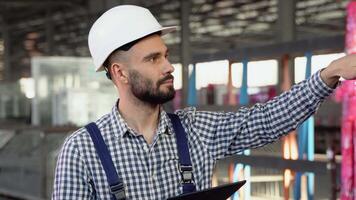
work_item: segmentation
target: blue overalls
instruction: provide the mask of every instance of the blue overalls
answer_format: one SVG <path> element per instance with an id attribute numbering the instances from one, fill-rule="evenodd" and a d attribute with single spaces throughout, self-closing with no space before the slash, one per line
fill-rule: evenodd
<path id="1" fill-rule="evenodd" d="M 85 126 L 90 135 L 102 164 L 110 187 L 110 191 L 112 195 L 112 200 L 124 200 L 126 199 L 124 187 L 122 179 L 118 175 L 114 165 L 107 147 L 98 128 L 94 122 L 92 122 Z M 189 151 L 188 144 L 187 135 L 184 129 L 178 116 L 177 115 L 168 113 L 168 115 L 173 125 L 173 128 L 175 132 L 178 150 L 179 161 L 180 167 L 180 171 L 182 178 L 183 194 L 192 192 L 196 191 L 195 184 L 194 186 L 193 179 L 192 166 Z"/>

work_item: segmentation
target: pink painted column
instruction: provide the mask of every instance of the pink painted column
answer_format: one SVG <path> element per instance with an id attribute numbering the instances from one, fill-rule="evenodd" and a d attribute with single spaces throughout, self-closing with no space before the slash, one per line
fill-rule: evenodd
<path id="1" fill-rule="evenodd" d="M 341 194 L 340 196 L 341 200 L 356 200 L 356 150 L 355 146 L 356 142 L 356 80 L 349 80 L 343 82 L 336 92 L 336 99 L 342 102 L 343 106 L 342 126 L 341 135 L 342 160 L 341 167 Z M 351 1 L 347 7 L 347 24 L 346 29 L 345 50 L 347 54 L 356 53 L 356 1 Z"/>

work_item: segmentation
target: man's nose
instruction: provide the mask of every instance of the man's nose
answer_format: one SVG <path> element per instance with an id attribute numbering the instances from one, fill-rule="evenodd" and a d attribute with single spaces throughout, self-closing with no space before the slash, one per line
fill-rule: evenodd
<path id="1" fill-rule="evenodd" d="M 173 73 L 175 69 L 171 63 L 170 63 L 168 59 L 166 59 L 165 68 L 164 74 L 165 73 Z"/>

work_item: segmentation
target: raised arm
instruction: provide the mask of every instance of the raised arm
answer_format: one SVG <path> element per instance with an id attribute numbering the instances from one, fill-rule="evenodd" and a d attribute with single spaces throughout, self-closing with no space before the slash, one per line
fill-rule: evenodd
<path id="1" fill-rule="evenodd" d="M 283 135 L 288 133 L 294 129 L 315 112 L 320 104 L 326 97 L 330 95 L 333 89 L 327 86 L 322 79 L 320 72 L 314 74 L 311 78 L 293 86 L 289 91 L 285 92 L 264 104 L 257 104 L 250 108 L 242 108 L 236 112 L 207 112 L 197 111 L 191 108 L 178 112 L 185 126 L 190 128 L 192 133 L 191 137 L 203 143 L 214 159 L 219 159 L 229 155 L 235 154 L 246 149 L 259 147 L 276 140 Z"/>

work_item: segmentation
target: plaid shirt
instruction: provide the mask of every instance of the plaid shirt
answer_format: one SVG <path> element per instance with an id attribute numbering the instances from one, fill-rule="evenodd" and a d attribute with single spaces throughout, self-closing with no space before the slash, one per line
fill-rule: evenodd
<path id="1" fill-rule="evenodd" d="M 192 107 L 176 111 L 187 133 L 195 183 L 198 191 L 211 187 L 212 173 L 216 161 L 230 155 L 234 155 L 246 149 L 259 147 L 272 142 L 294 129 L 317 110 L 320 104 L 333 90 L 322 81 L 318 72 L 309 79 L 293 86 L 291 90 L 284 93 L 264 104 L 257 104 L 251 108 L 242 108 L 236 112 L 217 112 L 197 111 Z M 132 130 L 121 117 L 115 105 L 111 112 L 95 122 L 99 128 L 107 145 L 118 173 L 124 182 L 127 199 L 148 200 L 162 200 L 182 193 L 181 181 L 175 136 L 171 123 L 165 111 L 161 110 L 159 124 L 153 144 L 147 144 L 143 137 Z M 81 128 L 66 139 L 59 155 L 57 163 L 54 185 L 53 199 L 110 199 L 109 186 L 102 166 L 90 137 L 85 128 Z"/>

